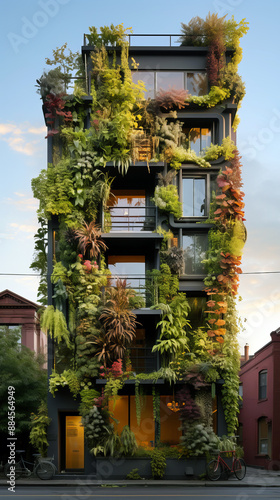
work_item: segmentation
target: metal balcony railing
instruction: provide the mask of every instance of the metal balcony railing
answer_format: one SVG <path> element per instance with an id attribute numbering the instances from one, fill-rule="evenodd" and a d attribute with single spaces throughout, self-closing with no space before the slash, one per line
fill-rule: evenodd
<path id="1" fill-rule="evenodd" d="M 115 286 L 117 278 L 126 279 L 126 287 L 135 290 L 135 298 L 130 300 L 132 309 L 148 308 L 159 303 L 158 281 L 157 277 L 152 277 L 141 274 L 128 274 L 130 275 L 120 274 L 116 275 L 112 274 L 108 279 L 108 286 Z M 104 287 L 104 292 L 105 292 L 107 287 Z"/>
<path id="2" fill-rule="evenodd" d="M 141 45 L 142 46 L 149 46 L 154 45 L 148 38 L 156 39 L 156 46 L 174 46 L 175 43 L 179 43 L 179 41 L 178 40 L 174 40 L 174 36 L 175 37 L 179 38 L 182 34 L 131 34 L 127 35 L 129 46 L 132 46 L 132 39 L 136 37 L 136 38 L 141 39 L 139 38 L 144 38 L 145 42 L 143 45 L 143 43 L 133 44 L 133 46 Z M 85 46 L 89 45 L 88 40 L 88 34 L 84 34 L 83 45 Z M 165 41 L 165 43 L 162 42 Z M 163 40 L 158 40 L 161 39 Z"/>
<path id="3" fill-rule="evenodd" d="M 146 206 L 119 206 L 117 207 L 109 207 L 107 208 L 103 218 L 103 226 L 102 230 L 106 232 L 115 231 L 155 231 L 157 224 L 157 214 L 156 207 Z"/>

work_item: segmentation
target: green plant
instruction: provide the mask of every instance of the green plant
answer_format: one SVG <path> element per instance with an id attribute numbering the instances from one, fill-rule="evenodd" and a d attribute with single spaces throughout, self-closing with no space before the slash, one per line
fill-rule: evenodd
<path id="1" fill-rule="evenodd" d="M 127 474 L 126 479 L 131 480 L 138 480 L 143 478 L 140 476 L 138 468 L 133 468 L 135 469 L 132 469 L 130 473 Z"/>
<path id="2" fill-rule="evenodd" d="M 89 28 L 89 32 L 86 36 L 90 45 L 93 45 L 99 48 L 103 45 L 118 46 L 123 45 L 125 41 L 127 34 L 132 33 L 132 28 L 124 28 L 123 23 L 117 25 L 110 24 L 110 27 L 106 26 L 99 28 L 100 32 L 99 34 L 97 28 L 93 26 Z"/>
<path id="3" fill-rule="evenodd" d="M 151 458 L 151 467 L 153 479 L 161 479 L 165 476 L 164 475 L 166 468 L 166 460 L 165 455 L 163 451 L 158 449 L 154 449 L 150 454 Z"/>
<path id="4" fill-rule="evenodd" d="M 120 436 L 120 451 L 121 455 L 128 456 L 133 456 L 135 453 L 138 447 L 134 433 L 132 432 L 130 428 L 126 425 L 127 426 L 124 426 Z"/>
<path id="5" fill-rule="evenodd" d="M 44 311 L 41 318 L 41 327 L 42 331 L 49 334 L 58 344 L 62 341 L 65 342 L 66 346 L 70 348 L 70 339 L 64 314 L 59 310 L 54 308 L 54 306 L 48 306 Z"/>
<path id="6" fill-rule="evenodd" d="M 180 439 L 182 446 L 187 449 L 192 456 L 198 456 L 208 454 L 212 449 L 216 449 L 218 446 L 218 438 L 211 427 L 207 427 L 203 424 L 186 424 L 184 435 Z"/>
<path id="7" fill-rule="evenodd" d="M 183 272 L 183 266 L 184 262 L 183 249 L 179 247 L 173 246 L 165 250 L 161 251 L 161 255 L 163 259 L 167 264 L 172 272 L 179 275 Z"/>
<path id="8" fill-rule="evenodd" d="M 84 427 L 85 437 L 88 443 L 91 453 L 95 455 L 98 453 L 105 453 L 105 444 L 109 434 L 112 433 L 112 428 L 108 421 L 108 417 L 107 417 L 105 412 L 97 407 L 98 406 L 93 406 L 88 412 L 87 414 L 82 417 L 82 422 Z"/>
<path id="9" fill-rule="evenodd" d="M 55 397 L 55 392 L 58 391 L 59 387 L 63 387 L 68 386 L 75 399 L 80 391 L 80 383 L 76 373 L 70 369 L 69 370 L 65 370 L 60 374 L 53 371 L 49 379 L 49 389 L 52 395 Z"/>
<path id="10" fill-rule="evenodd" d="M 167 186 L 156 186 L 154 194 L 154 198 L 153 200 L 156 206 L 161 210 L 165 212 L 173 214 L 177 218 L 182 217 L 182 204 L 179 199 L 177 188 L 175 185 L 170 184 Z"/>
<path id="11" fill-rule="evenodd" d="M 33 446 L 44 458 L 47 454 L 47 449 L 49 445 L 47 438 L 47 428 L 52 420 L 48 416 L 48 412 L 46 402 L 42 401 L 38 409 L 37 414 L 31 413 L 30 420 L 31 420 L 30 425 L 31 428 L 30 433 L 30 442 Z"/>
<path id="12" fill-rule="evenodd" d="M 100 393 L 94 389 L 87 386 L 80 391 L 81 402 L 79 407 L 79 411 L 81 415 L 88 413 L 89 409 L 93 407 L 95 401 L 99 396 L 100 398 Z"/>
<path id="13" fill-rule="evenodd" d="M 162 309 L 163 313 L 162 319 L 157 326 L 161 328 L 160 333 L 160 339 L 158 339 L 156 344 L 153 346 L 152 351 L 153 352 L 158 350 L 161 354 L 167 355 L 168 362 L 178 354 L 188 349 L 188 340 L 186 327 L 191 326 L 188 319 L 189 306 L 184 294 L 180 293 L 168 304 L 159 304 L 155 307 Z"/>

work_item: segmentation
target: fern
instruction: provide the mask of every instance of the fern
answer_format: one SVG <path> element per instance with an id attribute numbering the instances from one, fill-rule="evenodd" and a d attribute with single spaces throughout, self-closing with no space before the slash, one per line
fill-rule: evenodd
<path id="1" fill-rule="evenodd" d="M 41 327 L 42 331 L 49 334 L 58 344 L 63 341 L 67 347 L 71 346 L 70 342 L 69 333 L 66 322 L 64 314 L 59 310 L 54 308 L 54 306 L 50 305 L 45 309 L 41 318 Z"/>

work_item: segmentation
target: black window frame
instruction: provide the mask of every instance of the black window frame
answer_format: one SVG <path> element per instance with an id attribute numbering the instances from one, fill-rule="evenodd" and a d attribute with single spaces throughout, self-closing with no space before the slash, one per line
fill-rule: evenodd
<path id="1" fill-rule="evenodd" d="M 183 178 L 196 179 L 205 179 L 205 211 L 204 215 L 196 216 L 198 215 L 184 215 L 183 213 L 181 220 L 186 221 L 194 222 L 207 220 L 209 216 L 211 199 L 211 186 L 213 181 L 213 177 L 217 177 L 218 173 L 211 171 L 207 172 L 203 171 L 199 171 L 196 169 L 190 169 L 188 165 L 183 164 L 180 170 L 178 178 L 178 184 L 179 182 L 178 191 L 180 200 L 183 206 Z"/>

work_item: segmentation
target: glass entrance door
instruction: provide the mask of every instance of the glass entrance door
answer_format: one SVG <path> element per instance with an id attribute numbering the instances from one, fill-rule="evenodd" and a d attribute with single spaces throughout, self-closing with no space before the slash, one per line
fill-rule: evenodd
<path id="1" fill-rule="evenodd" d="M 81 421 L 81 416 L 65 416 L 66 432 L 66 469 L 84 469 L 84 428 Z"/>

